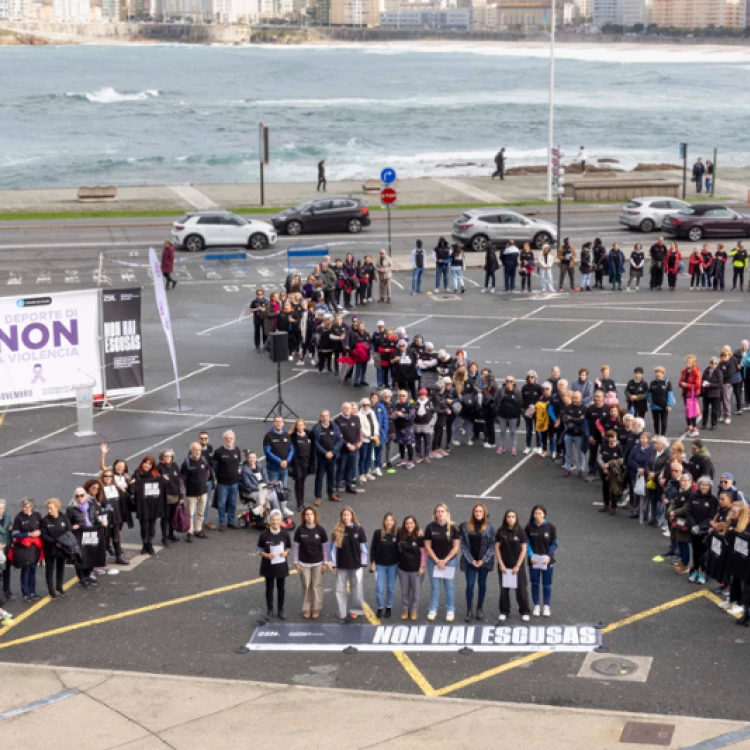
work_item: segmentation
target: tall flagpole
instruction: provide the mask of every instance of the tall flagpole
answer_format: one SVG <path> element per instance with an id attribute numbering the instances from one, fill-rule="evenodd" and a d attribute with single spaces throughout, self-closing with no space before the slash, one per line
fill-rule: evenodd
<path id="1" fill-rule="evenodd" d="M 552 154 L 554 131 L 554 96 L 555 74 L 555 38 L 556 16 L 556 0 L 551 0 L 551 20 L 550 43 L 550 77 L 549 100 L 549 122 L 547 166 L 547 186 L 546 197 L 547 201 L 552 201 Z"/>

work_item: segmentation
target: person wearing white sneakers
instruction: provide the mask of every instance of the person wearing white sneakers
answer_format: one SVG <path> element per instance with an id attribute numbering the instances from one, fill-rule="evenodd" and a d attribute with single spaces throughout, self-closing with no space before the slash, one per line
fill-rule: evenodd
<path id="1" fill-rule="evenodd" d="M 359 449 L 359 471 L 360 483 L 367 481 L 373 481 L 377 478 L 373 472 L 374 456 L 375 447 L 379 444 L 379 423 L 376 415 L 371 406 L 369 397 L 365 397 L 360 400 L 358 415 L 361 427 L 361 437 L 362 443 Z"/>
<path id="2" fill-rule="evenodd" d="M 427 566 L 430 583 L 430 598 L 427 619 L 433 622 L 436 618 L 440 600 L 440 591 L 441 583 L 445 592 L 446 622 L 452 622 L 455 617 L 455 574 L 460 546 L 460 535 L 458 527 L 452 523 L 448 506 L 442 503 L 436 506 L 433 515 L 433 521 L 427 525 L 424 531 L 424 546 L 427 558 Z"/>
<path id="3" fill-rule="evenodd" d="M 538 377 L 536 371 L 530 370 L 526 376 L 525 382 L 521 389 L 522 411 L 526 427 L 524 456 L 532 452 L 532 437 L 535 437 L 535 452 L 541 453 L 542 449 L 542 445 L 541 434 L 535 430 L 536 412 L 536 404 L 541 400 L 543 393 L 543 388 L 538 382 Z"/>
<path id="4" fill-rule="evenodd" d="M 532 601 L 534 605 L 533 615 L 537 617 L 541 615 L 545 617 L 551 617 L 551 605 L 552 584 L 555 561 L 555 553 L 558 547 L 558 538 L 555 526 L 548 521 L 546 508 L 541 505 L 535 505 L 532 510 L 530 520 L 525 529 L 528 540 L 527 545 L 527 557 L 529 561 L 530 569 Z M 543 608 L 540 609 L 540 581 L 542 585 L 543 601 Z"/>
<path id="5" fill-rule="evenodd" d="M 501 587 L 499 608 L 500 612 L 498 620 L 503 623 L 510 614 L 510 593 L 513 587 L 506 579 L 513 575 L 515 584 L 516 598 L 522 621 L 526 622 L 530 620 L 530 610 L 528 598 L 528 582 L 524 563 L 527 552 L 527 537 L 519 522 L 517 514 L 513 509 L 505 512 L 503 522 L 497 532 L 495 539 L 495 554 L 498 564 Z"/>
<path id="6" fill-rule="evenodd" d="M 727 572 L 730 578 L 729 614 L 736 616 L 744 614 L 742 603 L 743 599 L 743 585 L 747 589 L 750 576 L 750 556 L 747 552 L 750 548 L 750 531 L 748 527 L 750 520 L 750 506 L 743 504 L 737 515 L 736 520 L 732 519 L 725 535 L 728 547 L 728 565 Z"/>
<path id="7" fill-rule="evenodd" d="M 505 432 L 510 431 L 510 451 L 512 455 L 516 455 L 516 433 L 522 411 L 522 399 L 515 386 L 515 379 L 511 376 L 505 377 L 504 386 L 498 392 L 496 398 L 498 415 L 500 423 L 500 429 L 499 446 L 496 453 L 501 454 L 505 452 Z"/>

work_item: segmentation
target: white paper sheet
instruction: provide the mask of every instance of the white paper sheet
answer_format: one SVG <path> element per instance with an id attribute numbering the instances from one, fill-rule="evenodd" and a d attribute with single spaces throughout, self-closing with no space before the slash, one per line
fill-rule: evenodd
<path id="1" fill-rule="evenodd" d="M 447 566 L 441 570 L 439 567 L 435 566 L 433 574 L 434 578 L 442 578 L 452 580 L 455 576 L 456 567 Z"/>
<path id="2" fill-rule="evenodd" d="M 502 574 L 502 587 L 510 589 L 518 589 L 518 575 L 509 571 Z"/>

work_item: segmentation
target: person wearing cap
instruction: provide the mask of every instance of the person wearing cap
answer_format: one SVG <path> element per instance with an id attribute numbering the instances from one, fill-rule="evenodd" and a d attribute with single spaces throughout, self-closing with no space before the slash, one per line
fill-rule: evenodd
<path id="1" fill-rule="evenodd" d="M 359 449 L 359 473 L 360 483 L 376 480 L 376 476 L 373 472 L 374 447 L 380 444 L 379 426 L 377 417 L 371 406 L 370 397 L 364 397 L 359 401 L 360 408 L 358 413 L 361 429 L 361 445 Z"/>
<path id="2" fill-rule="evenodd" d="M 414 430 L 416 442 L 416 448 L 417 464 L 423 461 L 429 465 L 430 459 L 433 430 L 437 419 L 434 404 L 430 398 L 428 388 L 421 388 L 418 392 L 418 396 L 414 406 L 415 410 L 414 423 Z"/>
<path id="3" fill-rule="evenodd" d="M 281 527 L 282 515 L 280 511 L 274 509 L 269 516 L 269 527 L 260 533 L 257 544 L 257 551 L 261 559 L 260 574 L 265 580 L 267 611 L 267 618 L 273 617 L 274 585 L 277 592 L 277 617 L 282 620 L 286 619 L 284 611 L 285 595 L 285 582 L 289 574 L 288 557 L 292 547 L 291 540 L 287 531 Z"/>
<path id="4" fill-rule="evenodd" d="M 736 485 L 733 474 L 729 472 L 723 472 L 719 480 L 719 493 L 726 493 L 730 495 L 733 503 L 738 503 L 747 504 L 747 500 L 743 492 Z"/>
<path id="5" fill-rule="evenodd" d="M 719 367 L 720 361 L 717 356 L 712 356 L 708 367 L 703 371 L 701 389 L 703 400 L 702 429 L 707 427 L 710 412 L 711 423 L 710 430 L 715 430 L 718 418 L 723 387 L 723 377 L 721 369 Z"/>

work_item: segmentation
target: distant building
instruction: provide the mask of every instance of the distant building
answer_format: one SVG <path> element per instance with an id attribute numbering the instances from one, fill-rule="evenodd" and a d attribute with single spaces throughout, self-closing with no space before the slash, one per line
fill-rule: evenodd
<path id="1" fill-rule="evenodd" d="M 578 7 L 579 11 L 580 17 L 586 19 L 591 19 L 593 15 L 593 0 L 573 0 L 574 4 Z"/>
<path id="2" fill-rule="evenodd" d="M 662 27 L 671 27 L 683 29 L 700 29 L 710 27 L 746 28 L 747 20 L 747 4 L 745 0 L 653 0 L 650 11 L 650 22 Z"/>
<path id="3" fill-rule="evenodd" d="M 469 7 L 437 8 L 427 5 L 428 6 L 406 7 L 382 12 L 380 16 L 380 25 L 384 28 L 419 29 L 464 30 L 469 31 L 473 29 L 473 9 Z"/>
<path id="4" fill-rule="evenodd" d="M 578 23 L 581 19 L 581 14 L 580 9 L 576 3 L 572 2 L 566 2 L 563 4 L 562 13 L 563 21 L 564 25 L 572 25 Z"/>
<path id="5" fill-rule="evenodd" d="M 596 26 L 601 27 L 608 24 L 622 24 L 622 0 L 593 0 L 593 21 Z"/>
<path id="6" fill-rule="evenodd" d="M 331 0 L 330 7 L 330 20 L 329 25 L 363 27 L 376 27 L 380 25 L 380 0 Z"/>
<path id="7" fill-rule="evenodd" d="M 91 19 L 91 11 L 90 0 L 54 0 L 53 4 L 54 12 L 54 20 L 58 22 L 90 23 Z"/>
<path id="8" fill-rule="evenodd" d="M 8 0 L 0 0 L 0 20 L 9 20 L 9 4 Z"/>
<path id="9" fill-rule="evenodd" d="M 28 0 L 7 0 L 6 18 L 11 21 L 24 21 L 28 19 L 29 4 Z"/>

